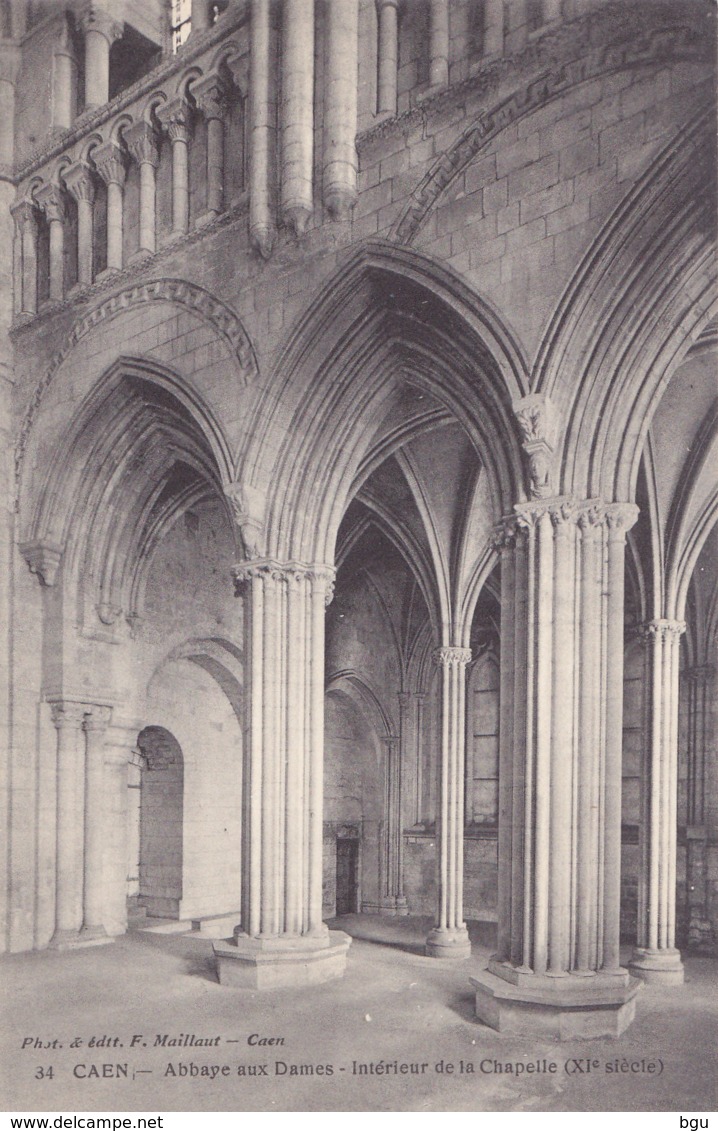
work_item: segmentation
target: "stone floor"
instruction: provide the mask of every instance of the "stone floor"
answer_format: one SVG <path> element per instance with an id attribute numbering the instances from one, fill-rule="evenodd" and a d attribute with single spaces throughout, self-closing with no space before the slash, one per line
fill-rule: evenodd
<path id="1" fill-rule="evenodd" d="M 0 1104 L 7 1110 L 68 1112 L 241 1111 L 637 1111 L 708 1112 L 716 1108 L 715 1064 L 718 1041 L 718 967 L 713 959 L 688 958 L 686 985 L 662 990 L 646 986 L 640 995 L 637 1020 L 620 1039 L 557 1044 L 502 1037 L 475 1021 L 468 976 L 482 968 L 494 942 L 491 924 L 471 924 L 474 953 L 466 962 L 444 963 L 422 956 L 422 942 L 430 922 L 351 916 L 333 923 L 354 936 L 344 979 L 306 991 L 247 992 L 223 989 L 215 979 L 210 940 L 178 933 L 178 924 L 157 924 L 105 946 L 58 954 L 47 952 L 10 956 L 1 961 L 2 1000 Z M 406 1073 L 376 1070 L 380 1062 L 410 1065 Z M 496 1073 L 494 1063 L 538 1070 Z M 168 1044 L 182 1035 L 195 1038 L 195 1045 Z M 251 1043 L 261 1038 L 282 1039 L 281 1045 Z M 374 1065 L 373 1074 L 359 1074 L 358 1065 Z M 35 1048 L 35 1042 L 53 1042 L 62 1047 Z M 215 1076 L 196 1074 L 215 1067 Z M 198 1037 L 215 1043 L 197 1046 Z M 544 1070 L 555 1062 L 555 1075 Z"/>

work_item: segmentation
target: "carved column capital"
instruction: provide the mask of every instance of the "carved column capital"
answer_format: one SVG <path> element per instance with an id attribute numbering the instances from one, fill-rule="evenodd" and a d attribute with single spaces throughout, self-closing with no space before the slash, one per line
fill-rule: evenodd
<path id="1" fill-rule="evenodd" d="M 65 200 L 60 185 L 52 182 L 44 185 L 36 191 L 35 198 L 48 222 L 64 222 L 66 213 Z"/>
<path id="2" fill-rule="evenodd" d="M 294 561 L 284 563 L 271 559 L 261 559 L 246 562 L 234 567 L 233 572 L 236 595 L 242 595 L 247 584 L 254 580 L 262 579 L 286 585 L 295 584 L 301 581 L 310 581 L 315 591 L 324 589 L 325 605 L 329 604 L 333 598 L 336 571 L 333 567 L 321 564 L 306 564 Z"/>
<path id="3" fill-rule="evenodd" d="M 78 161 L 64 171 L 64 180 L 69 192 L 77 202 L 83 201 L 92 204 L 95 198 L 95 185 L 91 167 L 86 161 Z"/>
<path id="4" fill-rule="evenodd" d="M 264 513 L 265 499 L 263 493 L 257 489 L 238 482 L 234 482 L 225 486 L 225 493 L 232 511 L 233 518 L 239 528 L 245 553 L 248 559 L 261 559 L 264 539 Z"/>
<path id="5" fill-rule="evenodd" d="M 192 112 L 189 103 L 179 95 L 158 108 L 157 117 L 163 129 L 168 135 L 171 141 L 179 141 L 188 142 L 192 121 Z"/>
<path id="6" fill-rule="evenodd" d="M 18 230 L 22 233 L 27 226 L 32 232 L 36 231 L 37 226 L 38 214 L 37 208 L 34 202 L 28 198 L 24 198 L 11 206 L 10 211 L 15 221 Z"/>
<path id="7" fill-rule="evenodd" d="M 47 540 L 39 539 L 34 541 L 21 544 L 19 549 L 27 564 L 31 573 L 36 574 L 43 585 L 49 587 L 54 585 L 58 568 L 62 557 L 63 547 Z"/>
<path id="8" fill-rule="evenodd" d="M 80 23 L 84 32 L 97 32 L 105 38 L 110 46 L 123 35 L 124 24 L 114 18 L 107 12 L 90 3 L 80 15 Z"/>
<path id="9" fill-rule="evenodd" d="M 471 660 L 472 654 L 470 649 L 453 646 L 447 646 L 436 649 L 433 653 L 434 662 L 441 667 L 465 667 Z"/>
<path id="10" fill-rule="evenodd" d="M 88 709 L 87 704 L 73 701 L 58 700 L 50 703 L 53 724 L 59 730 L 64 729 L 79 730 L 82 726 Z"/>
<path id="11" fill-rule="evenodd" d="M 229 110 L 229 92 L 228 83 L 218 72 L 209 74 L 192 85 L 191 92 L 202 115 L 208 120 L 224 120 Z"/>
<path id="12" fill-rule="evenodd" d="M 121 147 L 116 142 L 109 142 L 94 149 L 92 153 L 92 160 L 98 174 L 106 185 L 113 184 L 124 185 L 126 174 L 126 157 Z"/>
<path id="13" fill-rule="evenodd" d="M 630 503 L 611 503 L 606 505 L 606 520 L 608 525 L 609 541 L 623 541 L 627 532 L 634 526 L 640 512 L 637 505 Z"/>
<path id="14" fill-rule="evenodd" d="M 112 716 L 112 707 L 105 705 L 89 704 L 83 722 L 83 727 L 86 732 L 104 732 L 110 724 Z"/>
<path id="15" fill-rule="evenodd" d="M 149 123 L 140 120 L 124 132 L 124 139 L 131 155 L 138 165 L 147 164 L 151 165 L 156 169 L 159 162 L 159 147 L 157 134 Z"/>
<path id="16" fill-rule="evenodd" d="M 647 641 L 658 639 L 665 641 L 677 641 L 686 629 L 686 621 L 658 618 L 637 626 L 637 631 L 640 637 Z"/>
<path id="17" fill-rule="evenodd" d="M 530 497 L 538 499 L 552 496 L 555 488 L 553 481 L 553 457 L 556 444 L 557 424 L 555 409 L 548 398 L 543 394 L 531 394 L 514 402 L 513 407 L 522 437 L 522 444 L 526 457 L 529 476 Z"/>

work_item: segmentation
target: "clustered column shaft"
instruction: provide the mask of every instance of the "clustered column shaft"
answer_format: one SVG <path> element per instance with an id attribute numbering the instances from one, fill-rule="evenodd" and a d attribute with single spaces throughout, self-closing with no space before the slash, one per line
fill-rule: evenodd
<path id="1" fill-rule="evenodd" d="M 626 530 L 635 522 L 637 507 L 563 498 L 519 505 L 499 534 L 502 559 L 502 645 L 500 771 L 500 811 L 499 960 L 529 974 L 558 976 L 595 971 L 618 975 L 623 624 L 623 562 Z"/>
<path id="2" fill-rule="evenodd" d="M 242 935 L 270 940 L 279 936 L 326 936 L 322 915 L 323 730 L 325 605 L 331 597 L 334 571 L 328 567 L 261 560 L 236 568 L 235 579 L 245 594 L 246 650 L 250 676 L 248 703 L 248 748 L 245 759 L 242 918 Z"/>
<path id="3" fill-rule="evenodd" d="M 470 953 L 468 934 L 463 918 L 464 778 L 465 773 L 466 667 L 471 659 L 471 650 L 452 646 L 438 649 L 434 658 L 440 669 L 441 685 L 441 746 L 438 771 L 438 902 L 436 923 L 427 940 L 427 953 L 432 956 L 446 958 L 464 958 Z"/>

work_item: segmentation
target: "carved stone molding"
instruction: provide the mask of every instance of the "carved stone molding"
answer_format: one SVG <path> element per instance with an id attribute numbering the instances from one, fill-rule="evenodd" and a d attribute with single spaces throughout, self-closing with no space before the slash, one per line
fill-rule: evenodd
<path id="1" fill-rule="evenodd" d="M 529 488 L 531 497 L 537 499 L 548 497 L 554 494 L 553 471 L 553 458 L 556 440 L 556 426 L 555 411 L 549 399 L 544 394 L 531 394 L 514 402 L 514 412 L 522 434 L 522 445 L 526 456 L 529 478 Z"/>
<path id="2" fill-rule="evenodd" d="M 472 653 L 470 649 L 453 646 L 447 647 L 440 647 L 433 652 L 433 658 L 435 663 L 442 667 L 453 666 L 451 667 L 465 666 L 471 662 L 472 657 Z"/>
<path id="3" fill-rule="evenodd" d="M 68 190 L 77 202 L 83 201 L 93 203 L 95 196 L 95 185 L 91 167 L 87 162 L 79 161 L 65 170 L 63 177 Z"/>
<path id="4" fill-rule="evenodd" d="M 19 482 L 20 473 L 30 431 L 45 393 L 56 373 L 76 344 L 102 322 L 107 321 L 143 303 L 157 301 L 174 303 L 196 314 L 211 324 L 218 334 L 224 338 L 237 359 L 246 385 L 258 376 L 258 367 L 253 347 L 243 326 L 236 314 L 207 291 L 184 280 L 165 278 L 130 286 L 107 299 L 74 325 L 61 349 L 54 357 L 48 370 L 36 387 L 33 397 L 26 411 L 16 447 L 15 460 L 16 487 Z M 29 202 L 21 201 L 23 207 Z"/>
<path id="5" fill-rule="evenodd" d="M 20 552 L 26 561 L 31 573 L 35 574 L 44 586 L 49 587 L 54 585 L 58 568 L 62 557 L 63 549 L 60 545 L 44 540 L 37 540 L 30 542 L 24 543 L 19 546 Z"/>
<path id="6" fill-rule="evenodd" d="M 126 160 L 124 152 L 115 142 L 109 142 L 94 149 L 92 153 L 92 159 L 98 174 L 106 185 L 113 183 L 123 186 L 126 175 Z"/>
<path id="7" fill-rule="evenodd" d="M 50 703 L 53 724 L 58 730 L 66 728 L 80 731 L 89 708 L 86 703 L 66 700 L 57 700 Z"/>
<path id="8" fill-rule="evenodd" d="M 330 566 L 319 564 L 306 564 L 293 561 L 284 563 L 267 558 L 246 562 L 234 567 L 232 573 L 234 579 L 236 595 L 240 596 L 244 594 L 247 584 L 255 579 L 262 579 L 286 585 L 295 584 L 305 580 L 323 588 L 326 606 L 330 604 L 334 593 L 336 570 Z"/>
<path id="9" fill-rule="evenodd" d="M 202 115 L 208 120 L 214 119 L 224 120 L 229 110 L 229 93 L 228 84 L 219 73 L 211 73 L 192 85 L 191 92 Z"/>
<path id="10" fill-rule="evenodd" d="M 192 122 L 192 112 L 189 103 L 183 98 L 179 96 L 157 108 L 157 117 L 162 127 L 168 135 L 171 141 L 177 140 L 187 142 L 189 138 Z"/>
<path id="11" fill-rule="evenodd" d="M 62 223 L 65 219 L 66 211 L 65 200 L 60 185 L 55 183 L 47 183 L 36 192 L 36 200 L 48 222 L 56 221 Z"/>
<path id="12" fill-rule="evenodd" d="M 159 163 L 159 139 L 153 127 L 148 122 L 140 121 L 125 131 L 123 136 L 131 155 L 138 165 L 149 164 L 156 168 Z"/>
<path id="13" fill-rule="evenodd" d="M 245 554 L 248 559 L 260 559 L 262 555 L 263 540 L 265 531 L 264 522 L 264 495 L 258 489 L 246 486 L 238 482 L 225 486 L 225 493 L 232 509 L 234 520 L 239 528 Z"/>

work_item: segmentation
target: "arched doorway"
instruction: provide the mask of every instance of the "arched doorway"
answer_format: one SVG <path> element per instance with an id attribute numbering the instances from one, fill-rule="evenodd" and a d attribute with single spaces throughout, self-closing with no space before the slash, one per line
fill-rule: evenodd
<path id="1" fill-rule="evenodd" d="M 143 759 L 141 779 L 139 880 L 139 902 L 152 917 L 178 918 L 183 889 L 183 818 L 184 762 L 181 747 L 170 731 L 160 726 L 147 726 L 140 732 L 137 744 Z"/>

